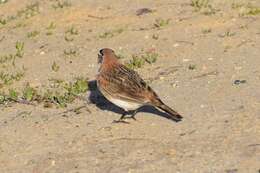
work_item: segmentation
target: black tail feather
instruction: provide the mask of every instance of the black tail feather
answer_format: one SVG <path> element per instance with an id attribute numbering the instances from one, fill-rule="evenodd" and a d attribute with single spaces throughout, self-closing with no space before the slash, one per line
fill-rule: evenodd
<path id="1" fill-rule="evenodd" d="M 167 118 L 171 119 L 177 122 L 182 120 L 183 117 L 178 113 L 172 109 L 168 106 L 164 104 L 161 104 L 157 106 L 159 108 L 169 114 L 169 116 Z"/>

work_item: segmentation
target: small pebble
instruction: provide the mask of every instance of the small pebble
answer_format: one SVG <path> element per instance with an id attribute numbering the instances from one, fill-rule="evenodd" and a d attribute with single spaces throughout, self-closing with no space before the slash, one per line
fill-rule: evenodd
<path id="1" fill-rule="evenodd" d="M 172 46 L 174 47 L 178 47 L 179 45 L 180 44 L 176 43 Z"/>
<path id="2" fill-rule="evenodd" d="M 191 60 L 189 59 L 183 59 L 183 62 L 189 62 Z"/>

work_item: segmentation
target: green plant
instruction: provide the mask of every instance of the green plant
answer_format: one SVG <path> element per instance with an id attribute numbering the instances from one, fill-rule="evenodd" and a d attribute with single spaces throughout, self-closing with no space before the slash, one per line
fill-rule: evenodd
<path id="1" fill-rule="evenodd" d="M 74 40 L 73 36 L 80 34 L 79 33 L 78 29 L 77 29 L 73 26 L 69 28 L 65 33 L 65 40 L 69 42 Z"/>
<path id="2" fill-rule="evenodd" d="M 70 7 L 72 4 L 67 0 L 61 1 L 63 0 L 56 0 L 56 3 L 51 6 L 55 9 L 64 9 L 62 8 Z"/>
<path id="3" fill-rule="evenodd" d="M 207 29 L 203 29 L 202 32 L 203 34 L 207 34 L 212 32 L 211 28 L 205 28 Z"/>
<path id="4" fill-rule="evenodd" d="M 253 6 L 253 5 L 249 3 L 247 4 L 232 3 L 232 9 L 238 9 L 239 11 L 239 16 L 253 15 L 257 15 L 260 14 L 260 7 Z"/>
<path id="5" fill-rule="evenodd" d="M 58 72 L 58 71 L 60 67 L 55 61 L 54 61 L 51 67 L 54 72 Z"/>
<path id="6" fill-rule="evenodd" d="M 112 31 L 107 31 L 99 35 L 99 38 L 103 39 L 107 38 L 111 38 L 120 34 L 125 30 L 122 28 L 118 28 L 120 29 L 110 30 Z"/>
<path id="7" fill-rule="evenodd" d="M 0 93 L 0 104 L 4 104 L 7 100 L 5 95 L 2 93 Z"/>
<path id="8" fill-rule="evenodd" d="M 68 92 L 69 93 L 75 96 L 85 92 L 88 90 L 88 84 L 87 80 L 86 80 L 83 78 L 77 78 L 75 82 L 74 83 L 70 83 L 65 86 L 65 90 L 66 88 Z"/>
<path id="9" fill-rule="evenodd" d="M 53 30 L 57 27 L 56 26 L 54 22 L 51 22 L 46 28 L 47 30 L 46 35 L 52 35 L 53 34 Z"/>
<path id="10" fill-rule="evenodd" d="M 204 14 L 207 15 L 215 14 L 217 10 L 212 7 L 213 6 L 209 4 L 209 0 L 191 0 L 191 6 L 194 7 L 195 11 L 199 11 Z"/>
<path id="11" fill-rule="evenodd" d="M 221 37 L 231 37 L 235 35 L 237 33 L 233 32 L 232 32 L 228 29 L 225 33 L 218 35 Z"/>
<path id="12" fill-rule="evenodd" d="M 161 29 L 160 28 L 167 26 L 170 22 L 170 19 L 166 19 L 159 18 L 155 19 L 155 23 L 154 24 L 153 23 L 154 27 Z"/>
<path id="13" fill-rule="evenodd" d="M 23 99 L 27 100 L 28 101 L 32 101 L 33 100 L 35 95 L 36 95 L 36 90 L 33 88 L 29 86 L 31 85 L 27 84 L 23 91 Z"/>
<path id="14" fill-rule="evenodd" d="M 24 43 L 22 42 L 17 41 L 15 46 L 16 48 L 16 56 L 18 57 L 22 57 L 24 54 L 23 49 L 24 51 Z"/>
<path id="15" fill-rule="evenodd" d="M 7 24 L 7 20 L 6 19 L 1 17 L 0 20 L 0 25 L 1 23 L 0 27 L 2 25 L 6 25 Z"/>
<path id="16" fill-rule="evenodd" d="M 39 3 L 37 2 L 30 4 L 25 7 L 25 9 L 18 11 L 16 16 L 19 17 L 29 18 L 34 16 L 38 14 L 39 14 Z"/>
<path id="17" fill-rule="evenodd" d="M 64 33 L 74 35 L 78 35 L 79 32 L 78 29 L 73 26 L 72 26 Z"/>
<path id="18" fill-rule="evenodd" d="M 127 67 L 133 69 L 137 68 L 141 68 L 145 63 L 145 60 L 143 58 L 139 57 L 136 55 L 132 55 L 132 59 L 126 64 Z"/>
<path id="19" fill-rule="evenodd" d="M 141 56 L 146 62 L 150 64 L 155 63 L 159 55 L 159 54 L 154 51 L 154 49 L 153 49 L 149 51 L 146 51 L 144 55 Z"/>
<path id="20" fill-rule="evenodd" d="M 260 14 L 260 7 L 255 7 L 249 6 L 248 9 L 247 15 L 256 15 Z"/>
<path id="21" fill-rule="evenodd" d="M 66 49 L 64 50 L 64 54 L 67 56 L 76 56 L 77 55 L 77 51 L 74 49 L 73 49 L 69 48 L 71 49 Z"/>
<path id="22" fill-rule="evenodd" d="M 34 30 L 36 31 L 32 31 L 28 33 L 27 34 L 28 39 L 29 38 L 33 38 L 39 35 L 40 33 L 41 32 Z"/>
<path id="23" fill-rule="evenodd" d="M 209 3 L 209 0 L 191 0 L 191 6 L 193 7 L 198 11 L 202 9 L 203 8 L 207 7 Z"/>
<path id="24" fill-rule="evenodd" d="M 18 99 L 18 95 L 19 93 L 13 89 L 9 89 L 9 94 L 8 98 L 13 101 L 17 101 Z"/>
<path id="25" fill-rule="evenodd" d="M 1 71 L 0 74 L 0 85 L 2 81 L 3 84 L 11 84 L 15 81 L 19 81 L 24 75 L 24 72 L 17 72 L 13 74 L 10 74 L 6 72 Z"/>

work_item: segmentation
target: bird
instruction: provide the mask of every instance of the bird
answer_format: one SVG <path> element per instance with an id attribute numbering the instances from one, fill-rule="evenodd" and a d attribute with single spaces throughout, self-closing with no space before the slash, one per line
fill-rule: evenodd
<path id="1" fill-rule="evenodd" d="M 118 121 L 114 122 L 125 122 L 124 119 L 129 118 L 136 120 L 135 116 L 139 108 L 143 106 L 148 105 L 158 108 L 162 110 L 168 114 L 167 118 L 168 118 L 177 122 L 182 120 L 183 117 L 177 112 L 165 104 L 163 102 L 156 93 L 139 75 L 136 71 L 127 67 L 118 61 L 119 59 L 113 50 L 109 48 L 104 48 L 100 50 L 99 49 L 98 60 L 99 67 L 97 77 L 96 75 L 97 86 L 99 90 L 106 99 L 124 110 L 124 112 Z M 131 114 L 131 117 L 127 117 L 125 116 Z"/>

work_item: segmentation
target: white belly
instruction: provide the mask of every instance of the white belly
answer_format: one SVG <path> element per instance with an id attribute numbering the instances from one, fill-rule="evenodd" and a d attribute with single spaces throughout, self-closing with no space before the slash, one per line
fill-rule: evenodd
<path id="1" fill-rule="evenodd" d="M 118 106 L 122 108 L 127 111 L 131 110 L 135 110 L 140 107 L 142 106 L 142 104 L 130 102 L 125 101 L 117 99 L 111 98 L 107 98 L 109 101 Z"/>

